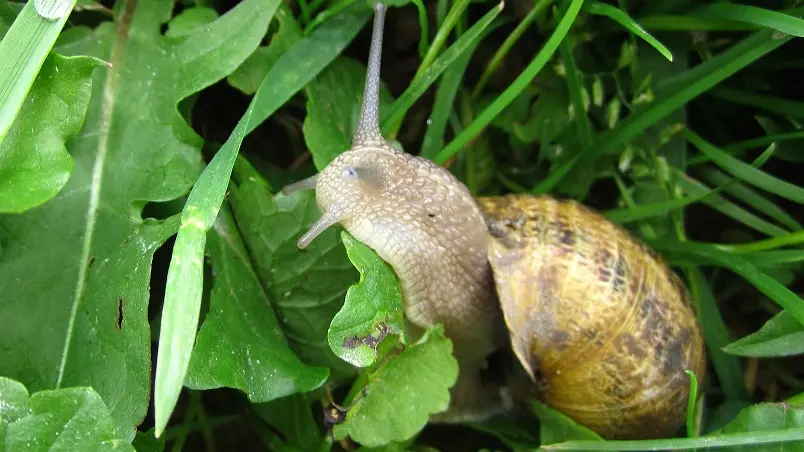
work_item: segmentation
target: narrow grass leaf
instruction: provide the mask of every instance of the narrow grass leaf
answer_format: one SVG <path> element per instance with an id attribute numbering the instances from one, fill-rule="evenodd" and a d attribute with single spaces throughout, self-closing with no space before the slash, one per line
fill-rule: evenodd
<path id="1" fill-rule="evenodd" d="M 776 30 L 789 35 L 800 37 L 804 37 L 804 19 L 799 18 L 791 15 L 754 6 L 729 3 L 716 2 L 704 5 L 694 10 L 695 15 L 707 17 L 712 17 L 747 23 Z"/>
<path id="2" fill-rule="evenodd" d="M 546 193 L 554 187 L 568 174 L 570 170 L 582 160 L 594 159 L 626 143 L 637 136 L 650 126 L 663 119 L 691 100 L 778 47 L 787 42 L 789 38 L 776 39 L 772 31 L 762 30 L 743 40 L 722 53 L 692 69 L 662 88 L 661 92 L 657 92 L 655 101 L 637 109 L 623 121 L 599 136 L 593 145 L 556 168 L 549 176 L 531 191 L 535 194 Z"/>
<path id="3" fill-rule="evenodd" d="M 646 16 L 640 18 L 639 22 L 644 29 L 655 31 L 754 31 L 763 28 L 756 25 L 738 21 L 725 19 L 718 17 L 709 17 L 691 14 L 681 15 L 661 14 Z"/>
<path id="4" fill-rule="evenodd" d="M 451 46 L 447 49 L 412 83 L 394 103 L 382 124 L 382 128 L 385 133 L 396 128 L 401 123 L 407 112 L 421 96 L 449 66 L 469 49 L 474 47 L 482 37 L 484 31 L 500 13 L 502 9 L 502 3 L 489 11 L 476 23 L 470 28 Z"/>
<path id="5" fill-rule="evenodd" d="M 160 331 L 154 390 L 155 433 L 157 437 L 161 435 L 172 413 L 183 386 L 195 341 L 203 289 L 203 263 L 207 232 L 212 226 L 217 216 L 224 198 L 234 163 L 252 115 L 253 103 L 241 119 L 233 132 L 204 170 L 191 191 L 182 214 L 181 222 L 172 253 L 167 279 Z"/>
<path id="6" fill-rule="evenodd" d="M 753 166 L 733 157 L 709 143 L 693 132 L 687 129 L 681 132 L 685 138 L 702 152 L 707 155 L 718 165 L 731 174 L 755 186 L 797 203 L 804 204 L 804 189 L 770 175 Z"/>
<path id="7" fill-rule="evenodd" d="M 710 194 L 710 196 L 700 198 L 702 202 L 713 209 L 759 232 L 772 237 L 785 236 L 788 231 L 757 216 L 727 199 L 717 194 L 711 194 L 711 188 L 705 185 L 681 171 L 674 168 L 673 171 L 677 185 L 685 192 L 691 196 L 695 196 L 699 197 L 705 194 Z"/>
<path id="8" fill-rule="evenodd" d="M 725 397 L 730 400 L 750 400 L 750 395 L 744 381 L 743 372 L 738 358 L 725 354 L 722 348 L 731 342 L 730 332 L 721 314 L 714 295 L 702 271 L 697 267 L 687 267 L 685 272 L 695 304 L 698 317 L 703 333 L 709 357 L 716 373 Z"/>
<path id="9" fill-rule="evenodd" d="M 694 372 L 689 370 L 684 371 L 690 376 L 690 384 L 686 420 L 686 424 L 687 436 L 691 438 L 699 436 L 696 419 L 698 395 L 698 381 Z"/>
<path id="10" fill-rule="evenodd" d="M 770 444 L 776 444 L 782 446 L 788 443 L 795 443 L 804 441 L 804 428 L 797 427 L 778 431 L 764 431 L 710 435 L 693 438 L 683 438 L 652 440 L 614 440 L 602 442 L 592 441 L 572 441 L 542 446 L 542 450 L 602 451 L 619 451 L 623 452 L 709 449 L 742 446 L 756 446 Z"/>
<path id="11" fill-rule="evenodd" d="M 723 190 L 743 203 L 777 222 L 779 224 L 790 230 L 801 230 L 802 226 L 793 216 L 771 200 L 756 191 L 742 182 L 735 182 L 734 177 L 726 174 L 718 169 L 712 168 L 708 168 L 701 171 L 701 178 L 718 186 L 729 183 Z"/>
<path id="12" fill-rule="evenodd" d="M 458 152 L 479 133 L 528 86 L 550 60 L 569 31 L 583 4 L 583 0 L 571 0 L 566 12 L 557 25 L 554 31 L 534 58 L 520 75 L 471 123 L 436 156 L 435 163 L 443 164 Z"/>
<path id="13" fill-rule="evenodd" d="M 790 356 L 804 354 L 804 326 L 795 319 L 787 310 L 781 312 L 766 322 L 759 330 L 723 347 L 723 352 L 739 356 L 764 358 Z"/>
<path id="14" fill-rule="evenodd" d="M 53 47 L 75 3 L 75 0 L 45 0 L 27 2 L 0 43 L 0 61 L 4 62 L 0 70 L 0 142 L 2 142 L 16 117 L 47 56 Z"/>
<path id="15" fill-rule="evenodd" d="M 370 16 L 371 10 L 363 5 L 359 7 L 348 8 L 315 28 L 311 33 L 284 53 L 271 68 L 259 88 L 266 92 L 255 104 L 252 118 L 245 132 L 250 133 L 313 79 L 334 60 L 335 60 L 360 31 Z"/>
<path id="16" fill-rule="evenodd" d="M 615 21 L 632 33 L 646 42 L 653 47 L 665 57 L 669 61 L 673 61 L 672 52 L 657 39 L 649 33 L 638 23 L 625 12 L 611 5 L 595 1 L 584 4 L 583 10 L 591 14 L 606 16 Z"/>
<path id="17" fill-rule="evenodd" d="M 659 251 L 687 257 L 696 260 L 702 265 L 714 265 L 728 268 L 749 282 L 758 290 L 763 293 L 769 298 L 783 308 L 788 310 L 804 326 L 804 301 L 795 294 L 747 260 L 738 255 L 721 250 L 714 246 L 706 244 L 690 242 L 679 242 L 650 240 L 650 244 Z"/>
<path id="18" fill-rule="evenodd" d="M 736 244 L 718 244 L 716 247 L 725 251 L 736 253 L 747 253 L 761 251 L 771 250 L 788 246 L 804 245 L 804 230 L 798 230 L 798 231 L 758 241 Z"/>
<path id="19" fill-rule="evenodd" d="M 722 86 L 712 89 L 709 93 L 711 96 L 737 104 L 752 107 L 769 112 L 778 114 L 784 116 L 790 116 L 804 120 L 804 102 L 798 102 L 798 101 L 754 93 L 749 91 Z"/>
<path id="20" fill-rule="evenodd" d="M 593 139 L 593 132 L 591 124 L 587 115 L 587 111 L 584 100 L 584 86 L 583 81 L 576 64 L 572 52 L 572 45 L 567 40 L 563 40 L 559 46 L 560 54 L 564 65 L 566 82 L 571 104 L 573 115 L 573 119 L 577 128 L 580 143 L 584 149 L 592 145 Z"/>
<path id="21" fill-rule="evenodd" d="M 779 251 L 774 251 L 756 252 L 742 255 L 743 257 L 759 267 L 770 267 L 782 264 L 795 263 L 804 262 L 804 253 L 800 250 L 781 250 Z"/>

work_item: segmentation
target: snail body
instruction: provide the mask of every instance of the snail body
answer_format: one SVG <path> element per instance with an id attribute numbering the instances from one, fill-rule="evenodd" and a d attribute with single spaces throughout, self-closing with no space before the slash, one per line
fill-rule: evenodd
<path id="1" fill-rule="evenodd" d="M 503 347 L 510 348 L 526 373 L 536 396 L 575 420 L 608 438 L 660 437 L 674 432 L 683 422 L 688 390 L 688 368 L 702 379 L 705 369 L 704 343 L 687 292 L 679 278 L 656 255 L 627 232 L 580 203 L 543 196 L 515 195 L 475 198 L 452 173 L 426 159 L 394 149 L 381 135 L 378 122 L 381 44 L 386 6 L 377 2 L 362 113 L 351 148 L 337 157 L 315 176 L 283 188 L 284 193 L 314 189 L 322 217 L 297 242 L 302 249 L 326 228 L 338 223 L 392 266 L 402 286 L 405 315 L 413 328 L 425 329 L 433 324 L 443 324 L 459 366 L 459 378 L 452 390 L 450 410 L 436 417 L 445 422 L 483 419 L 506 409 L 500 389 L 483 381 L 480 375 L 489 354 Z"/>

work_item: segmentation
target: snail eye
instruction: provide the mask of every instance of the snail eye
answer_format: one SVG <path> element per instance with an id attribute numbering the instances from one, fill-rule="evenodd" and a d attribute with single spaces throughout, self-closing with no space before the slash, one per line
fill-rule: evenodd
<path id="1" fill-rule="evenodd" d="M 359 178 L 359 168 L 357 167 L 346 167 L 343 171 L 343 175 L 344 179 L 349 180 L 355 180 Z"/>
<path id="2" fill-rule="evenodd" d="M 384 182 L 385 180 L 381 171 L 377 168 L 369 166 L 350 166 L 343 169 L 343 179 L 352 182 L 359 182 L 362 188 L 371 192 L 376 191 L 380 191 L 385 186 Z"/>

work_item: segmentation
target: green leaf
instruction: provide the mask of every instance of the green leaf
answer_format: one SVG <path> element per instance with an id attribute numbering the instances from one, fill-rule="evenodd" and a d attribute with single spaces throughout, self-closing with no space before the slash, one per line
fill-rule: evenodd
<path id="1" fill-rule="evenodd" d="M 715 2 L 716 3 L 707 4 L 695 9 L 693 13 L 698 16 L 703 17 L 723 18 L 732 21 L 744 22 L 776 30 L 789 35 L 800 37 L 804 37 L 804 20 L 800 18 L 787 14 L 753 6 L 736 4 Z"/>
<path id="2" fill-rule="evenodd" d="M 55 196 L 66 184 L 74 165 L 72 158 L 67 152 L 64 142 L 79 133 L 84 121 L 90 99 L 92 84 L 91 75 L 94 69 L 103 64 L 101 59 L 80 56 L 67 58 L 53 53 L 45 61 L 19 113 L 5 138 L 0 144 L 0 213 L 20 213 L 42 204 Z"/>
<path id="3" fill-rule="evenodd" d="M 607 4 L 594 1 L 586 3 L 583 8 L 587 13 L 605 16 L 617 22 L 629 31 L 649 44 L 662 54 L 668 61 L 673 61 L 673 56 L 670 50 L 649 33 L 625 12 L 617 8 Z"/>
<path id="4" fill-rule="evenodd" d="M 253 404 L 252 407 L 262 419 L 279 430 L 282 434 L 287 444 L 302 451 L 311 451 L 317 449 L 322 439 L 317 425 L 312 413 L 310 400 L 304 394 L 296 394 L 276 400 L 269 403 L 259 404 Z"/>
<path id="5" fill-rule="evenodd" d="M 199 28 L 207 25 L 218 19 L 219 15 L 215 9 L 202 6 L 196 6 L 184 10 L 179 14 L 171 19 L 168 24 L 165 36 L 173 38 L 180 38 L 197 32 Z"/>
<path id="6" fill-rule="evenodd" d="M 5 377 L 0 377 L 0 439 L 4 439 L 0 446 L 4 450 L 11 452 L 19 450 L 32 451 L 106 451 L 110 450 L 135 451 L 126 440 L 119 438 L 114 421 L 107 406 L 98 394 L 91 388 L 79 387 L 40 391 L 30 396 L 25 386 L 18 382 Z"/>
<path id="7" fill-rule="evenodd" d="M 338 357 L 357 367 L 369 367 L 378 357 L 377 346 L 389 334 L 399 335 L 402 343 L 406 343 L 402 294 L 399 282 L 392 268 L 377 255 L 372 249 L 356 240 L 344 230 L 341 237 L 350 260 L 361 275 L 359 283 L 350 287 L 347 293 L 343 307 L 334 317 L 328 332 L 328 341 L 331 348 Z"/>
<path id="8" fill-rule="evenodd" d="M 75 3 L 75 0 L 66 0 L 57 2 L 54 0 L 28 1 L 0 42 L 0 61 L 4 62 L 0 72 L 0 143 L 4 140 L 27 96 L 44 62 L 66 22 Z"/>
<path id="9" fill-rule="evenodd" d="M 581 440 L 604 441 L 596 432 L 578 424 L 560 412 L 536 400 L 531 400 L 531 408 L 538 417 L 540 422 L 540 440 L 542 446 L 569 440 Z"/>
<path id="10" fill-rule="evenodd" d="M 267 29 L 268 18 L 253 9 L 264 1 L 245 0 L 215 22 L 180 40 L 161 36 L 160 27 L 170 16 L 174 2 L 159 0 L 139 0 L 134 8 L 121 8 L 117 26 L 108 22 L 57 49 L 62 54 L 92 55 L 113 62 L 112 69 L 96 72 L 87 118 L 81 132 L 67 144 L 76 168 L 64 189 L 51 201 L 24 214 L 0 217 L 3 251 L 0 257 L 0 285 L 8 299 L 26 301 L 0 305 L 0 373 L 24 382 L 32 391 L 73 386 L 95 387 L 109 407 L 124 437 L 130 441 L 147 411 L 150 393 L 151 341 L 147 314 L 152 256 L 177 229 L 180 221 L 174 216 L 165 221 L 141 218 L 145 203 L 169 201 L 185 195 L 199 173 L 201 140 L 180 117 L 176 107 L 181 99 L 226 77 L 256 48 Z"/>
<path id="11" fill-rule="evenodd" d="M 397 355 L 390 356 L 377 367 L 369 372 L 363 380 L 369 382 L 365 387 L 365 396 L 360 397 L 349 410 L 343 423 L 334 427 L 335 438 L 349 437 L 363 446 L 374 447 L 407 440 L 419 432 L 426 424 L 431 414 L 442 412 L 448 408 L 450 397 L 449 388 L 456 383 L 458 372 L 458 363 L 452 355 L 452 342 L 443 335 L 443 328 L 439 326 L 427 330 L 419 341 L 404 349 Z"/>
<path id="12" fill-rule="evenodd" d="M 771 432 L 781 435 L 784 431 L 799 430 L 804 426 L 804 406 L 791 406 L 785 403 L 762 403 L 743 409 L 735 419 L 721 429 L 719 433 L 723 434 L 749 432 L 755 433 L 762 432 Z M 804 441 L 797 444 L 780 445 L 773 449 L 781 451 L 804 451 Z M 744 450 L 752 450 L 752 447 L 739 448 L 738 447 L 726 449 L 731 451 Z"/>
<path id="13" fill-rule="evenodd" d="M 360 114 L 366 70 L 366 66 L 348 57 L 341 56 L 306 86 L 307 98 L 307 113 L 303 126 L 304 136 L 316 167 L 320 170 L 327 166 L 333 159 L 350 148 L 352 139 Z M 392 103 L 393 99 L 387 89 L 382 85 L 380 92 L 381 111 Z"/>
<path id="14" fill-rule="evenodd" d="M 286 5 L 280 5 L 274 17 L 278 23 L 278 29 L 272 37 L 268 46 L 261 46 L 238 67 L 227 79 L 228 83 L 232 86 L 246 94 L 254 94 L 271 68 L 283 54 L 302 39 L 302 28 Z"/>
<path id="15" fill-rule="evenodd" d="M 718 165 L 731 174 L 755 186 L 800 204 L 804 204 L 804 189 L 793 184 L 779 179 L 751 165 L 733 157 L 705 141 L 698 135 L 688 130 L 682 132 L 689 142 L 694 145 L 702 152 L 707 155 Z"/>
<path id="16" fill-rule="evenodd" d="M 638 107 L 625 119 L 612 128 L 598 136 L 593 145 L 555 169 L 549 176 L 532 190 L 533 194 L 547 193 L 567 175 L 572 168 L 583 160 L 594 159 L 625 144 L 654 124 L 675 112 L 678 108 L 733 74 L 789 41 L 789 37 L 778 39 L 769 30 L 762 30 L 741 41 L 718 55 L 684 73 L 657 91 L 655 99 L 648 104 Z"/>
<path id="17" fill-rule="evenodd" d="M 727 326 L 720 312 L 713 292 L 702 271 L 695 266 L 685 269 L 690 291 L 693 297 L 698 318 L 703 334 L 708 353 L 708 357 L 711 361 L 723 392 L 728 400 L 750 400 L 750 395 L 746 386 L 742 368 L 737 358 L 724 353 L 722 348 L 732 340 Z"/>
<path id="18" fill-rule="evenodd" d="M 201 390 L 225 387 L 240 389 L 255 403 L 267 402 L 299 392 L 307 392 L 316 389 L 327 379 L 328 369 L 305 366 L 290 349 L 271 307 L 271 300 L 261 286 L 231 214 L 224 207 L 209 235 L 206 249 L 211 263 L 213 274 L 210 308 L 197 336 L 185 383 L 188 388 Z"/>
<path id="19" fill-rule="evenodd" d="M 327 332 L 333 317 L 342 306 L 344 297 L 350 285 L 358 280 L 358 274 L 350 263 L 339 237 L 338 226 L 326 230 L 301 253 L 296 246 L 296 241 L 320 216 L 313 192 L 301 192 L 290 197 L 279 194 L 275 197 L 258 181 L 247 180 L 233 191 L 231 200 L 237 224 L 263 286 L 267 292 L 285 335 L 291 346 L 306 363 L 330 367 L 334 375 L 353 375 L 354 368 L 335 356 L 327 343 Z"/>
<path id="20" fill-rule="evenodd" d="M 255 104 L 254 115 L 246 133 L 249 133 L 319 74 L 325 68 L 340 55 L 343 50 L 355 37 L 369 18 L 371 10 L 362 5 L 355 4 L 353 8 L 349 8 L 330 18 L 311 33 L 284 53 L 270 69 L 262 83 L 274 90 L 272 94 L 266 94 L 264 100 Z"/>
<path id="21" fill-rule="evenodd" d="M 799 322 L 787 311 L 783 310 L 764 324 L 759 330 L 723 347 L 723 351 L 730 354 L 749 357 L 760 357 L 764 358 L 771 357 L 792 356 L 804 353 L 804 326 Z"/>

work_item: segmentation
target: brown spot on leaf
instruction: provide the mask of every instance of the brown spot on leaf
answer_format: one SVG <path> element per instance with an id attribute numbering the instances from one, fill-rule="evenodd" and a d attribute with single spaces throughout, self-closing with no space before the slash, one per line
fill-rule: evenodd
<path id="1" fill-rule="evenodd" d="M 343 347 L 353 349 L 351 348 L 356 348 L 362 345 L 366 345 L 375 350 L 379 343 L 383 340 L 390 330 L 390 328 L 384 323 L 380 323 L 377 328 L 377 331 L 364 337 L 356 336 L 347 337 L 343 343 Z"/>
<path id="2" fill-rule="evenodd" d="M 124 300 L 122 297 L 118 297 L 117 300 L 117 311 L 116 328 L 118 331 L 121 329 L 124 315 Z"/>

